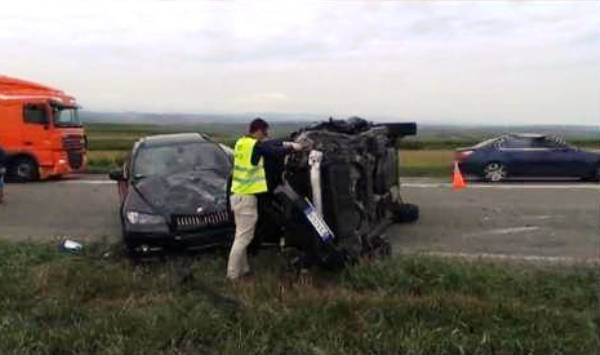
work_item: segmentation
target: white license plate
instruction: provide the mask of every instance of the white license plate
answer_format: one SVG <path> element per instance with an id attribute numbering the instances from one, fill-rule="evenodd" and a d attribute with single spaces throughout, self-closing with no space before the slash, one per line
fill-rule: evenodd
<path id="1" fill-rule="evenodd" d="M 321 239 L 325 241 L 329 241 L 333 238 L 333 234 L 325 222 L 317 213 L 315 209 L 311 204 L 304 211 L 305 215 L 311 224 L 315 229 L 321 238 Z"/>

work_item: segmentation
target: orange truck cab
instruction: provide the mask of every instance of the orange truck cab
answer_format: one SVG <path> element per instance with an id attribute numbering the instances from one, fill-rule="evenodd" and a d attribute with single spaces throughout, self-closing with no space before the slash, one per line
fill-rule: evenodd
<path id="1" fill-rule="evenodd" d="M 78 106 L 74 98 L 57 89 L 22 80 L 0 75 L 0 146 L 7 152 L 8 156 L 6 163 L 7 177 L 21 181 L 29 181 L 60 176 L 74 172 L 84 171 L 86 164 L 86 151 L 87 141 L 84 130 L 78 114 Z"/>

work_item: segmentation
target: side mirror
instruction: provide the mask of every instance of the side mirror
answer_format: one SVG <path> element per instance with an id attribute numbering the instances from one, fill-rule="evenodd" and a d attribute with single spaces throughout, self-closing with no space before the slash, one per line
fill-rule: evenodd
<path id="1" fill-rule="evenodd" d="M 122 181 L 125 180 L 123 172 L 121 169 L 116 169 L 109 172 L 109 178 L 112 180 L 118 181 Z"/>

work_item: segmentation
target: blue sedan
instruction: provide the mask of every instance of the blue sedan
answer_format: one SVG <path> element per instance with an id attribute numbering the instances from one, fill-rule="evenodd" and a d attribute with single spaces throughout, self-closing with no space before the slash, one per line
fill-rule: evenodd
<path id="1" fill-rule="evenodd" d="M 600 153 L 589 152 L 570 146 L 558 137 L 535 134 L 510 134 L 487 140 L 469 148 L 461 148 L 456 151 L 456 159 L 462 172 L 466 175 L 480 177 L 488 181 L 497 182 L 510 178 L 575 178 L 589 180 L 600 181 Z"/>

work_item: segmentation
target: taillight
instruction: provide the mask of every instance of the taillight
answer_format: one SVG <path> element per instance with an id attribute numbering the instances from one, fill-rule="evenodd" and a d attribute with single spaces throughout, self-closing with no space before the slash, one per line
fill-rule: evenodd
<path id="1" fill-rule="evenodd" d="M 475 152 L 471 150 L 466 150 L 468 151 L 459 151 L 455 153 L 455 158 L 457 161 L 461 161 L 464 160 L 472 154 Z"/>

